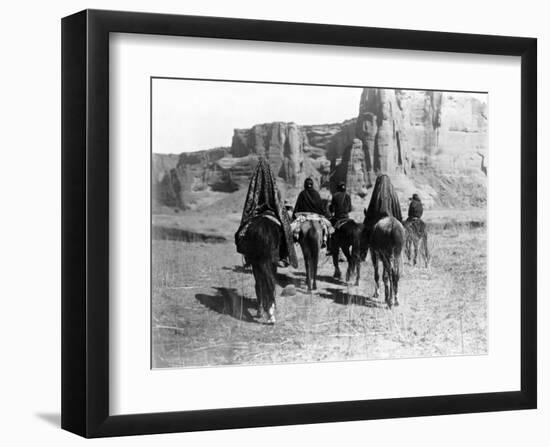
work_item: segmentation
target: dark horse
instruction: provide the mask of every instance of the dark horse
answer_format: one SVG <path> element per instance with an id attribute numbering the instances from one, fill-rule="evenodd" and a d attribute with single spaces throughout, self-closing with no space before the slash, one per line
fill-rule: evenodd
<path id="1" fill-rule="evenodd" d="M 257 312 L 258 319 L 262 317 L 262 311 L 266 313 L 270 324 L 275 323 L 275 293 L 277 266 L 279 260 L 280 246 L 282 238 L 282 233 L 281 226 L 271 219 L 264 216 L 260 216 L 252 219 L 248 227 L 245 235 L 242 241 L 242 251 L 246 258 L 247 262 L 251 264 L 255 281 L 255 290 L 258 303 Z"/>
<path id="2" fill-rule="evenodd" d="M 390 307 L 399 305 L 398 298 L 398 286 L 402 261 L 402 250 L 405 238 L 405 231 L 402 224 L 395 217 L 389 216 L 381 219 L 375 224 L 370 237 L 369 246 L 371 250 L 371 256 L 374 269 L 375 289 L 374 297 L 378 299 L 379 293 L 379 282 L 378 261 L 381 261 L 383 265 L 383 279 L 385 290 L 385 298 L 386 304 Z"/>
<path id="3" fill-rule="evenodd" d="M 379 297 L 379 284 L 378 261 L 382 261 L 384 269 L 383 274 L 385 289 L 385 300 L 390 309 L 394 304 L 398 306 L 398 285 L 402 260 L 401 254 L 405 239 L 405 231 L 401 223 L 402 217 L 399 200 L 387 175 L 383 174 L 377 177 L 369 205 L 365 213 L 364 228 L 362 238 L 364 247 L 361 251 L 362 258 L 366 257 L 367 249 L 370 247 L 376 285 L 374 296 Z"/>
<path id="4" fill-rule="evenodd" d="M 424 258 L 425 266 L 428 267 L 429 258 L 428 239 L 426 224 L 419 218 L 409 218 L 404 222 L 404 226 L 406 234 L 405 245 L 405 252 L 408 260 L 411 261 L 411 249 L 414 249 L 413 260 L 413 265 L 417 265 L 417 260 L 419 248 L 420 246 L 420 253 L 422 258 Z"/>
<path id="5" fill-rule="evenodd" d="M 341 272 L 339 266 L 339 250 L 341 249 L 347 259 L 348 265 L 346 276 L 346 282 L 349 282 L 352 274 L 355 274 L 355 285 L 359 284 L 360 277 L 361 251 L 361 237 L 363 230 L 363 224 L 357 223 L 352 219 L 348 219 L 347 221 L 337 228 L 331 237 L 330 244 L 334 267 L 334 278 L 341 279 Z"/>
<path id="6" fill-rule="evenodd" d="M 308 291 L 314 290 L 318 289 L 316 284 L 319 256 L 323 239 L 323 230 L 320 222 L 316 220 L 307 220 L 301 224 L 298 241 L 303 253 L 306 275 L 306 283 Z"/>

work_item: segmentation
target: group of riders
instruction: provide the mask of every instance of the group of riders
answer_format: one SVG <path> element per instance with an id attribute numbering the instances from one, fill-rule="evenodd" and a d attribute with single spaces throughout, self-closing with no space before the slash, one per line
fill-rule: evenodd
<path id="1" fill-rule="evenodd" d="M 352 203 L 350 195 L 346 192 L 346 186 L 345 182 L 341 182 L 337 185 L 337 189 L 331 200 L 328 210 L 318 191 L 314 189 L 314 183 L 311 178 L 307 178 L 304 183 L 304 189 L 299 193 L 292 215 L 293 220 L 292 225 L 293 232 L 297 237 L 297 232 L 303 220 L 313 218 L 317 218 L 322 222 L 324 229 L 323 244 L 322 248 L 327 248 L 327 256 L 331 256 L 333 248 L 330 244 L 330 235 L 344 223 L 349 220 L 349 214 L 352 210 Z M 423 205 L 421 199 L 415 192 L 409 200 L 410 201 L 407 220 L 410 221 L 421 218 L 423 213 Z M 402 221 L 400 206 L 398 199 L 392 189 L 390 208 L 394 208 L 390 214 Z M 377 220 L 382 216 L 378 215 L 372 217 Z M 287 205 L 287 209 L 292 208 Z"/>
<path id="2" fill-rule="evenodd" d="M 375 291 L 374 296 L 378 298 L 379 282 L 378 263 L 382 260 L 386 304 L 390 307 L 398 304 L 399 268 L 403 243 L 406 251 L 408 242 L 406 228 L 424 224 L 420 218 L 423 212 L 423 205 L 417 193 L 410 198 L 407 222 L 403 221 L 399 200 L 388 176 L 383 173 L 377 177 L 368 207 L 364 211 L 365 218 L 362 224 L 356 222 L 348 216 L 352 210 L 351 198 L 343 182 L 339 183 L 330 203 L 322 199 L 311 178 L 307 178 L 294 206 L 282 201 L 280 192 L 276 185 L 275 177 L 267 160 L 261 157 L 250 181 L 240 225 L 235 235 L 236 251 L 242 254 L 246 265 L 251 266 L 255 281 L 258 317 L 267 312 L 269 325 L 275 323 L 275 279 L 277 266 L 299 267 L 294 243 L 301 245 L 306 273 L 306 283 L 308 291 L 315 290 L 319 251 L 324 246 L 332 257 L 335 269 L 334 278 L 340 278 L 339 253 L 341 248 L 348 262 L 346 281 L 350 280 L 350 275 L 355 274 L 355 285 L 359 285 L 360 265 L 370 249 L 374 269 Z M 414 244 L 416 264 L 417 243 Z M 428 246 L 425 237 L 423 246 Z"/>
<path id="3" fill-rule="evenodd" d="M 275 184 L 274 177 L 270 167 L 266 160 L 262 158 L 251 180 L 240 227 L 235 236 L 238 251 L 242 252 L 239 248 L 239 239 L 246 231 L 247 224 L 251 218 L 260 215 L 269 216 L 283 226 L 283 230 L 289 230 L 294 243 L 298 240 L 299 230 L 302 223 L 307 220 L 316 220 L 320 222 L 323 228 L 323 240 L 321 248 L 326 248 L 326 256 L 331 256 L 333 251 L 339 248 L 331 246 L 331 234 L 350 219 L 349 214 L 352 210 L 352 203 L 350 195 L 346 190 L 345 182 L 338 183 L 336 192 L 333 194 L 329 206 L 315 188 L 313 178 L 307 178 L 294 206 L 287 202 L 281 203 L 280 193 Z M 392 216 L 403 222 L 399 200 L 387 175 L 380 175 L 377 179 L 369 206 L 365 211 L 365 226 L 374 225 L 383 215 Z M 423 212 L 423 205 L 419 196 L 416 192 L 409 199 L 407 222 L 413 222 L 421 219 Z M 291 258 L 296 256 L 288 246 L 291 238 L 287 238 L 287 244 L 282 244 L 280 256 L 280 266 L 296 265 L 296 261 Z"/>

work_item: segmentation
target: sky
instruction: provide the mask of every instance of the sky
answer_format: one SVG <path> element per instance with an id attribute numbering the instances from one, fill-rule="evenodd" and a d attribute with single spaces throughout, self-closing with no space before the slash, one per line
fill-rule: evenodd
<path id="1" fill-rule="evenodd" d="M 237 128 L 249 128 L 256 124 L 279 121 L 294 122 L 301 125 L 334 123 L 357 117 L 362 88 L 292 85 L 169 79 L 153 79 L 152 124 L 153 128 L 152 149 L 154 153 L 180 153 L 231 145 L 233 130 Z M 482 99 L 487 95 L 476 95 Z"/>

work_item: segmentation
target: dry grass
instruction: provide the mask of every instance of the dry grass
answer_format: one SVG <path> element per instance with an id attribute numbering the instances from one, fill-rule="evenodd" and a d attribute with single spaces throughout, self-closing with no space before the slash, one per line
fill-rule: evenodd
<path id="1" fill-rule="evenodd" d="M 458 226 L 448 229 L 437 228 L 430 234 L 431 268 L 414 267 L 405 262 L 400 287 L 401 306 L 389 311 L 381 301 L 371 299 L 374 285 L 371 262 L 363 263 L 361 285 L 354 287 L 332 279 L 333 267 L 328 258 L 321 257 L 319 290 L 311 295 L 305 291 L 303 263 L 299 269 L 280 269 L 277 290 L 277 323 L 272 327 L 252 317 L 255 313 L 254 283 L 250 271 L 242 269 L 242 261 L 231 242 L 216 244 L 155 240 L 153 244 L 153 320 L 153 367 L 209 366 L 213 365 L 274 363 L 483 354 L 487 352 L 486 268 L 485 228 L 469 229 Z M 280 296 L 281 288 L 290 283 L 296 285 L 298 293 L 292 297 Z"/>

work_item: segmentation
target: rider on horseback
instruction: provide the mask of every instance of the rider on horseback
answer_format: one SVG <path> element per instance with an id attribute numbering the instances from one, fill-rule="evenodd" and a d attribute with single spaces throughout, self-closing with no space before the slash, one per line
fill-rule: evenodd
<path id="1" fill-rule="evenodd" d="M 364 211 L 365 218 L 364 224 L 369 232 L 380 219 L 384 217 L 390 216 L 394 217 L 401 222 L 403 220 L 398 196 L 395 191 L 387 174 L 382 174 L 377 177 L 368 208 Z"/>
<path id="2" fill-rule="evenodd" d="M 330 207 L 330 211 L 332 212 L 331 222 L 333 226 L 336 226 L 338 222 L 349 219 L 349 214 L 352 210 L 351 197 L 346 191 L 346 185 L 344 182 L 340 182 L 337 187 L 337 192 L 333 195 Z"/>
<path id="3" fill-rule="evenodd" d="M 299 194 L 294 208 L 293 215 L 294 222 L 292 226 L 296 239 L 296 234 L 299 229 L 301 223 L 309 218 L 314 217 L 320 221 L 324 228 L 323 235 L 323 243 L 322 247 L 326 246 L 328 235 L 333 230 L 327 218 L 327 213 L 323 206 L 323 202 L 318 191 L 314 189 L 314 183 L 312 179 L 308 177 L 304 183 L 304 188 Z"/>
<path id="4" fill-rule="evenodd" d="M 345 182 L 340 182 L 337 186 L 337 192 L 333 195 L 330 206 L 330 210 L 332 214 L 330 221 L 335 230 L 336 230 L 349 219 L 349 214 L 352 210 L 351 197 L 346 191 L 346 186 Z M 329 242 L 326 255 L 331 256 L 332 248 Z"/>
<path id="5" fill-rule="evenodd" d="M 282 240 L 281 240 L 279 257 L 281 262 L 285 266 L 289 264 L 296 268 L 298 264 L 296 255 L 292 239 L 292 235 L 290 227 L 290 220 L 281 200 L 280 193 L 277 187 L 274 173 L 265 157 L 260 157 L 255 170 L 250 180 L 249 186 L 244 206 L 240 225 L 235 235 L 235 242 L 237 247 L 237 251 L 245 256 L 245 265 L 249 264 L 247 257 L 247 251 L 252 248 L 246 246 L 246 233 L 248 228 L 254 219 L 261 216 L 270 219 L 281 227 Z"/>
<path id="6" fill-rule="evenodd" d="M 417 193 L 414 193 L 410 199 L 410 203 L 408 211 L 408 220 L 411 220 L 415 218 L 421 219 L 423 212 L 423 205 Z"/>

